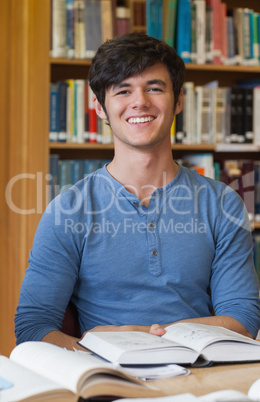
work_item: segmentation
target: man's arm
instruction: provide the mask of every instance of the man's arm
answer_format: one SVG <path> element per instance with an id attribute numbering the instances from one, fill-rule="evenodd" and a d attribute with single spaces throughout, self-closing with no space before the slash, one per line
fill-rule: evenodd
<path id="1" fill-rule="evenodd" d="M 252 334 L 248 331 L 246 329 L 243 325 L 233 318 L 228 316 L 212 316 L 208 317 L 202 317 L 177 321 L 176 323 L 185 322 L 190 322 L 216 326 L 220 326 L 249 337 L 254 338 Z M 163 325 L 154 324 L 151 326 L 129 325 L 117 326 L 112 325 L 104 326 L 98 326 L 87 332 L 112 331 L 141 331 L 150 333 L 154 335 L 160 336 L 164 335 L 166 327 L 175 323 Z M 59 331 L 52 331 L 43 337 L 42 341 L 54 344 L 61 347 L 64 347 L 70 350 L 77 349 L 83 349 L 76 343 L 79 339 L 65 334 Z"/>

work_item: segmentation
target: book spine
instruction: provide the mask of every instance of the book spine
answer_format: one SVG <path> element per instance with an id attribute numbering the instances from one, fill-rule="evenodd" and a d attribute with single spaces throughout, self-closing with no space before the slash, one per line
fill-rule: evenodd
<path id="1" fill-rule="evenodd" d="M 175 142 L 178 143 L 183 143 L 184 132 L 183 131 L 183 110 L 178 114 L 176 116 L 176 127 Z"/>
<path id="2" fill-rule="evenodd" d="M 167 44 L 173 47 L 175 47 L 175 41 L 176 21 L 177 1 L 178 0 L 169 0 L 168 2 L 164 2 L 167 4 L 167 8 L 165 12 L 166 15 L 165 20 L 166 20 L 165 27 L 166 31 L 165 36 L 165 40 Z"/>
<path id="3" fill-rule="evenodd" d="M 259 13 L 255 12 L 253 14 L 253 56 L 255 60 L 255 64 L 258 65 L 259 65 L 259 52 L 260 38 L 260 34 L 258 26 L 258 23 Z"/>
<path id="4" fill-rule="evenodd" d="M 128 34 L 131 30 L 130 25 L 130 9 L 126 7 L 116 7 L 116 35 Z"/>
<path id="5" fill-rule="evenodd" d="M 52 0 L 52 25 L 51 29 L 52 33 L 52 38 L 51 45 L 52 47 L 51 56 L 55 58 L 62 57 L 67 57 L 66 34 L 67 29 L 66 24 L 66 0 Z"/>
<path id="6" fill-rule="evenodd" d="M 194 142 L 195 144 L 199 144 L 201 143 L 202 125 L 202 105 L 203 91 L 203 87 L 201 86 L 196 86 L 195 89 L 195 108 L 194 125 L 195 123 L 194 132 Z"/>
<path id="7" fill-rule="evenodd" d="M 193 63 L 197 63 L 197 14 L 198 10 L 197 9 L 197 5 L 196 1 L 193 1 L 191 4 L 191 52 L 190 56 L 192 64 Z"/>
<path id="8" fill-rule="evenodd" d="M 74 83 L 73 90 L 73 107 L 72 116 L 73 124 L 72 141 L 75 143 L 77 143 L 77 106 L 78 99 L 77 94 L 77 80 L 74 80 L 73 85 Z"/>
<path id="9" fill-rule="evenodd" d="M 84 13 L 85 35 L 86 42 L 85 45 L 85 58 L 89 59 L 93 58 L 98 48 L 102 43 L 102 34 L 101 11 L 101 0 L 86 0 L 85 3 Z"/>
<path id="10" fill-rule="evenodd" d="M 74 58 L 75 46 L 74 37 L 75 33 L 74 28 L 75 30 L 74 22 L 75 24 L 75 15 L 74 4 L 74 0 L 66 0 L 66 5 L 67 25 L 67 57 L 70 58 Z"/>
<path id="11" fill-rule="evenodd" d="M 161 0 L 146 0 L 146 20 L 147 34 L 158 39 L 163 39 L 163 28 L 162 24 L 163 18 L 163 1 Z"/>
<path id="12" fill-rule="evenodd" d="M 226 3 L 221 3 L 220 8 L 221 6 L 221 16 L 222 24 L 221 22 L 222 33 L 221 31 L 222 46 L 221 59 L 223 64 L 227 64 L 227 56 L 228 58 L 227 51 L 227 7 Z"/>
<path id="13" fill-rule="evenodd" d="M 59 124 L 59 102 L 58 85 L 53 83 L 50 86 L 50 122 L 49 135 L 49 139 L 51 142 L 56 141 L 58 140 Z"/>
<path id="14" fill-rule="evenodd" d="M 112 2 L 109 0 L 101 0 L 101 20 L 102 38 L 102 42 L 104 42 L 109 39 L 112 39 L 114 34 L 113 29 L 113 19 L 112 6 Z"/>
<path id="15" fill-rule="evenodd" d="M 254 138 L 254 142 L 256 145 L 260 145 L 260 112 L 259 114 L 260 106 L 260 86 L 256 86 L 253 91 L 253 126 Z"/>
<path id="16" fill-rule="evenodd" d="M 84 0 L 75 0 L 75 58 L 84 58 L 85 56 L 85 47 L 86 49 L 85 40 L 85 29 L 84 10 L 85 6 L 84 4 Z"/>
<path id="17" fill-rule="evenodd" d="M 219 0 L 213 0 L 213 63 L 216 64 L 222 64 L 222 58 L 221 60 L 222 54 L 222 29 L 221 27 L 223 22 L 221 16 L 221 1 Z"/>
<path id="18" fill-rule="evenodd" d="M 77 132 L 77 142 L 79 143 L 83 143 L 84 141 L 85 121 L 85 81 L 83 80 L 76 80 L 76 88 L 77 94 L 76 92 L 77 100 L 77 112 L 76 116 Z"/>
<path id="19" fill-rule="evenodd" d="M 132 0 L 132 25 L 131 29 L 139 27 L 145 27 L 147 28 L 146 9 L 146 1 L 144 0 Z"/>
<path id="20" fill-rule="evenodd" d="M 215 142 L 217 143 L 221 143 L 225 142 L 226 134 L 226 120 L 227 114 L 226 116 L 227 97 L 227 93 L 226 88 L 222 87 L 223 88 L 217 88 L 216 91 L 216 131 Z"/>
<path id="21" fill-rule="evenodd" d="M 97 142 L 97 115 L 94 107 L 93 98 L 93 92 L 89 85 L 88 92 L 88 97 L 89 117 L 89 141 L 92 142 Z"/>
<path id="22" fill-rule="evenodd" d="M 192 82 L 185 82 L 183 86 L 184 96 L 184 104 L 183 113 L 184 111 L 183 120 L 183 128 L 184 134 L 183 143 L 188 144 L 189 144 L 193 143 L 194 133 L 194 83 Z"/>
<path id="23" fill-rule="evenodd" d="M 48 185 L 49 197 L 49 202 L 53 199 L 58 195 L 60 191 L 59 186 L 59 155 L 50 155 L 49 158 L 49 167 L 50 177 Z"/>
<path id="24" fill-rule="evenodd" d="M 84 84 L 84 103 L 85 107 L 84 114 L 84 142 L 88 142 L 89 140 L 89 114 L 88 97 L 88 89 L 89 85 L 87 81 Z"/>
<path id="25" fill-rule="evenodd" d="M 191 52 L 191 6 L 189 0 L 178 1 L 177 10 L 177 21 L 176 46 L 176 50 L 179 56 L 187 63 L 191 62 L 190 54 Z"/>
<path id="26" fill-rule="evenodd" d="M 59 115 L 59 124 L 58 141 L 61 142 L 66 142 L 67 136 L 67 83 L 62 81 L 61 81 L 59 82 L 58 83 L 58 87 L 59 107 L 58 113 Z"/>
<path id="27" fill-rule="evenodd" d="M 205 0 L 195 0 L 196 6 L 196 41 L 197 59 L 197 63 L 200 64 L 204 64 L 206 61 L 205 47 L 206 25 L 206 5 Z"/>
<path id="28" fill-rule="evenodd" d="M 244 138 L 246 143 L 253 143 L 254 139 L 253 126 L 253 88 L 244 88 L 244 105 L 243 109 L 244 113 Z"/>
<path id="29" fill-rule="evenodd" d="M 206 24 L 205 43 L 206 63 L 212 63 L 213 61 L 213 46 L 214 48 L 213 39 L 213 7 L 212 0 L 206 0 Z"/>

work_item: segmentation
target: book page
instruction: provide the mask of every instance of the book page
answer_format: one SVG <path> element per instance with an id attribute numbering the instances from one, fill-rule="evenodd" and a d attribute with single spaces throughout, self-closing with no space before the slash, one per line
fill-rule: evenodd
<path id="1" fill-rule="evenodd" d="M 59 384 L 75 393 L 78 392 L 77 384 L 82 375 L 89 370 L 110 370 L 111 365 L 98 359 L 86 352 L 82 352 L 80 353 L 66 350 L 54 345 L 42 342 L 26 342 L 19 345 L 11 352 L 10 359 L 35 372 Z"/>
<path id="2" fill-rule="evenodd" d="M 10 383 L 9 389 L 2 389 L 0 398 L 1 402 L 13 401 L 17 401 L 43 393 L 50 392 L 53 396 L 58 392 L 61 397 L 61 400 L 65 400 L 76 401 L 77 399 L 76 395 L 67 390 L 63 392 L 62 387 L 58 384 L 39 375 L 32 371 L 27 369 L 20 365 L 15 363 L 6 357 L 4 356 L 0 356 L 0 376 L 2 377 Z M 56 400 L 54 396 L 52 400 Z M 35 400 L 37 399 L 35 396 Z"/>
<path id="3" fill-rule="evenodd" d="M 166 334 L 162 337 L 192 348 L 200 353 L 206 346 L 215 342 L 224 341 L 236 341 L 259 345 L 259 342 L 247 337 L 237 333 L 221 327 L 215 326 L 206 325 L 194 323 L 179 323 L 166 327 Z"/>

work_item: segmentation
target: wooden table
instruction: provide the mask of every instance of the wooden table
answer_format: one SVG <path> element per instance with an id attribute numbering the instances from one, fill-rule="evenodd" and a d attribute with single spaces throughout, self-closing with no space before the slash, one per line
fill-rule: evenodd
<path id="1" fill-rule="evenodd" d="M 197 396 L 220 390 L 229 389 L 233 389 L 247 394 L 250 387 L 254 381 L 260 378 L 260 363 L 253 363 L 249 364 L 225 364 L 202 368 L 190 368 L 191 373 L 187 376 L 176 377 L 168 379 L 153 381 L 154 385 L 163 390 L 167 395 L 171 395 L 185 393 L 191 393 Z"/>

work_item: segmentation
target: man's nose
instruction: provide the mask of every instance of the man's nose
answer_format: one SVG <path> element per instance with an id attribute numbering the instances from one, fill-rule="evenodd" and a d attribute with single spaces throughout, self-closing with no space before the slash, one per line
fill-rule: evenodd
<path id="1" fill-rule="evenodd" d="M 146 91 L 140 89 L 135 92 L 134 97 L 133 106 L 136 107 L 145 107 L 149 106 L 150 102 L 149 95 Z"/>

